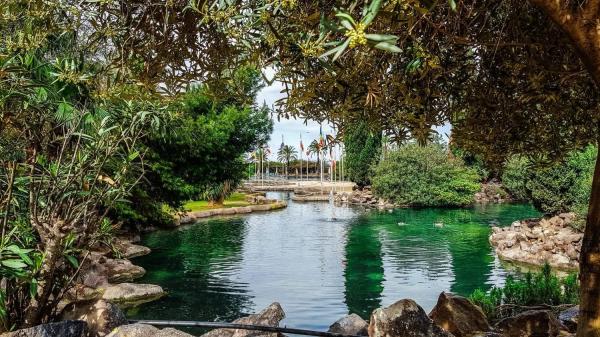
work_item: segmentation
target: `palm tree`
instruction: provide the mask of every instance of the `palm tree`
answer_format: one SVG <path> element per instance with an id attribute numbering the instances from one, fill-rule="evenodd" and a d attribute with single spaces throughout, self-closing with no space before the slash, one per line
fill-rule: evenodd
<path id="1" fill-rule="evenodd" d="M 316 168 L 315 172 L 318 172 L 319 170 L 320 155 L 321 151 L 320 146 L 318 140 L 315 139 L 309 144 L 308 149 L 308 153 L 312 155 L 312 154 L 316 154 L 317 158 L 316 164 L 315 168 Z"/>
<path id="2" fill-rule="evenodd" d="M 288 175 L 288 170 L 290 161 L 295 160 L 298 158 L 297 154 L 298 154 L 296 149 L 292 146 L 288 145 L 283 145 L 283 147 L 282 145 L 278 151 L 277 156 L 277 157 L 280 162 L 285 163 L 286 177 L 287 179 Z"/>

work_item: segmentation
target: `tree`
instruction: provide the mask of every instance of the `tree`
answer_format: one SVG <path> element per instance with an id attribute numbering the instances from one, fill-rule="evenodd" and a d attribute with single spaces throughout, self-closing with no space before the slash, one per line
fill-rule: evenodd
<path id="1" fill-rule="evenodd" d="M 288 173 L 290 162 L 298 159 L 297 152 L 297 151 L 293 146 L 289 145 L 282 145 L 278 151 L 277 155 L 277 159 L 281 162 L 285 164 L 286 178 L 288 177 Z"/>
<path id="2" fill-rule="evenodd" d="M 110 244 L 115 229 L 108 214 L 131 196 L 132 191 L 143 180 L 147 155 L 144 141 L 151 137 L 160 137 L 171 122 L 170 103 L 191 81 L 209 82 L 230 78 L 230 69 L 238 64 L 238 54 L 228 47 L 226 34 L 196 23 L 204 17 L 197 12 L 185 10 L 188 1 L 171 1 L 167 4 L 149 1 L 85 1 L 1 0 L 0 31 L 2 38 L 0 49 L 0 210 L 2 233 L 0 244 L 0 274 L 3 284 L 0 294 L 0 331 L 30 326 L 56 319 L 59 314 L 59 304 L 80 278 L 79 271 L 90 263 L 90 247 L 97 244 Z"/>
<path id="3" fill-rule="evenodd" d="M 319 172 L 319 167 L 321 152 L 322 151 L 319 142 L 315 139 L 309 144 L 308 149 L 308 153 L 312 155 L 312 154 L 316 154 L 317 158 L 315 165 L 315 172 Z"/>
<path id="4" fill-rule="evenodd" d="M 362 121 L 356 124 L 347 126 L 344 135 L 344 140 L 346 156 L 346 166 L 349 179 L 357 184 L 361 188 L 371 183 L 370 177 L 372 176 L 372 166 L 376 164 L 380 156 L 382 144 L 382 138 L 380 133 L 375 133 L 368 129 L 368 125 Z"/>
<path id="5" fill-rule="evenodd" d="M 257 149 L 268 140 L 272 127 L 268 108 L 255 106 L 254 100 L 257 90 L 261 85 L 257 70 L 250 68 L 240 68 L 237 83 L 251 83 L 240 89 L 235 87 L 223 86 L 221 93 L 230 91 L 230 96 L 220 96 L 218 101 L 207 86 L 194 87 L 170 105 L 176 116 L 171 123 L 172 132 L 164 134 L 155 134 L 143 141 L 147 147 L 147 161 L 145 177 L 145 183 L 139 185 L 136 195 L 141 198 L 133 203 L 125 205 L 126 211 L 120 218 L 126 221 L 153 223 L 162 220 L 171 222 L 171 215 L 164 214 L 163 203 L 174 209 L 180 209 L 186 201 L 202 198 L 216 205 L 222 205 L 224 200 L 238 185 L 245 176 L 246 168 L 244 155 Z M 153 209 L 159 213 L 147 212 L 149 205 L 157 205 Z"/>

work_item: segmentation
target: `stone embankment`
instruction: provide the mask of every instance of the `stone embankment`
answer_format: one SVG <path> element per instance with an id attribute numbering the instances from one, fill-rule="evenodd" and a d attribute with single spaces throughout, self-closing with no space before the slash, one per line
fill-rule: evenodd
<path id="1" fill-rule="evenodd" d="M 351 192 L 340 192 L 336 193 L 334 197 L 334 201 L 338 203 L 356 205 L 361 205 L 380 208 L 383 209 L 391 209 L 397 207 L 394 204 L 382 198 L 379 198 L 373 194 L 370 186 L 366 186 L 362 190 L 356 189 Z"/>
<path id="2" fill-rule="evenodd" d="M 267 199 L 266 197 L 258 195 L 259 196 L 250 196 L 252 201 L 249 201 L 252 205 L 245 206 L 222 208 L 207 210 L 187 212 L 183 214 L 175 216 L 175 219 L 173 223 L 174 226 L 180 226 L 180 225 L 193 223 L 201 219 L 214 216 L 223 216 L 240 214 L 244 214 L 281 209 L 287 207 L 287 202 L 280 200 Z"/>
<path id="3" fill-rule="evenodd" d="M 575 213 L 564 213 L 556 216 L 537 219 L 532 219 L 516 221 L 509 227 L 492 227 L 493 232 L 489 239 L 496 252 L 501 259 L 527 264 L 542 265 L 547 262 L 552 267 L 564 270 L 577 270 L 583 234 L 570 226 L 575 219 Z"/>
<path id="4" fill-rule="evenodd" d="M 570 336 L 576 331 L 577 325 L 578 307 L 573 307 L 558 313 L 548 310 L 528 310 L 511 317 L 506 317 L 496 322 L 489 322 L 482 310 L 466 298 L 448 293 L 441 293 L 433 310 L 428 314 L 412 299 L 403 299 L 387 307 L 374 310 L 368 322 L 355 314 L 345 316 L 331 325 L 328 331 L 344 335 L 378 337 L 468 337 L 475 336 L 498 337 L 528 336 L 545 337 Z M 67 307 L 62 314 L 64 321 L 42 325 L 5 334 L 0 337 L 27 337 L 50 336 L 84 337 L 193 337 L 189 334 L 172 328 L 160 329 L 150 325 L 137 323 L 129 324 L 119 307 L 103 300 L 79 302 Z M 258 313 L 237 319 L 232 323 L 278 327 L 285 314 L 279 303 L 274 303 Z M 284 336 L 279 333 L 237 329 L 215 329 L 200 337 L 279 337 Z"/>

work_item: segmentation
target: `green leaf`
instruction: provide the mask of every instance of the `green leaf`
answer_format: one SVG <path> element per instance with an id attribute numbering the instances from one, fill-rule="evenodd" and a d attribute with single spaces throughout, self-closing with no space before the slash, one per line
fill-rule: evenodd
<path id="1" fill-rule="evenodd" d="M 341 48 L 337 51 L 332 59 L 333 62 L 337 60 L 342 54 L 345 51 L 349 44 L 351 39 L 349 38 L 340 46 Z"/>
<path id="2" fill-rule="evenodd" d="M 395 45 L 385 41 L 383 42 L 379 42 L 373 47 L 390 52 L 396 53 L 401 52 L 401 49 Z"/>
<path id="3" fill-rule="evenodd" d="M 31 298 L 35 298 L 36 294 L 37 296 L 38 288 L 38 283 L 37 279 L 32 279 L 31 283 L 30 284 L 30 290 L 29 288 Z"/>
<path id="4" fill-rule="evenodd" d="M 452 11 L 456 11 L 457 6 L 455 0 L 448 0 L 448 2 Z"/>
<path id="5" fill-rule="evenodd" d="M 387 42 L 391 41 L 395 41 L 394 42 L 398 40 L 398 37 L 394 35 L 378 34 L 365 34 L 365 37 L 369 40 L 377 42 L 382 42 L 387 41 Z"/>
<path id="6" fill-rule="evenodd" d="M 366 14 L 364 17 L 361 21 L 363 24 L 368 25 L 373 21 L 377 14 L 380 8 L 382 0 L 373 0 L 369 6 Z"/>
<path id="7" fill-rule="evenodd" d="M 16 259 L 8 259 L 0 262 L 3 265 L 10 268 L 17 269 L 23 269 L 27 267 L 27 266 L 23 261 Z"/>
<path id="8" fill-rule="evenodd" d="M 74 256 L 70 255 L 65 255 L 65 257 L 75 268 L 79 268 L 79 263 L 77 259 Z"/>
<path id="9" fill-rule="evenodd" d="M 346 13 L 340 12 L 336 13 L 335 16 L 341 19 L 341 23 L 342 22 L 346 21 L 351 23 L 354 27 L 356 24 L 356 23 L 352 16 Z"/>

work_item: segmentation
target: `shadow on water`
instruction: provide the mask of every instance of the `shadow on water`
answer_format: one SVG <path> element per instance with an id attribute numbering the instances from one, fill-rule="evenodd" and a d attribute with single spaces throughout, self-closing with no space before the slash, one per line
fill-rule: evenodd
<path id="1" fill-rule="evenodd" d="M 288 200 L 289 205 L 285 210 L 263 213 L 253 213 L 244 217 L 214 219 L 169 231 L 160 231 L 143 236 L 143 243 L 154 250 L 149 255 L 133 261 L 147 269 L 147 275 L 139 282 L 159 284 L 170 293 L 167 297 L 128 311 L 130 318 L 226 321 L 257 311 L 276 301 L 281 302 L 287 317 L 282 324 L 307 329 L 326 330 L 331 323 L 347 313 L 356 313 L 367 319 L 374 308 L 388 305 L 402 298 L 412 298 L 427 310 L 431 310 L 441 290 L 467 295 L 478 287 L 487 288 L 504 281 L 506 272 L 493 253 L 488 241 L 490 223 L 508 225 L 515 220 L 539 215 L 530 205 L 491 205 L 467 209 L 401 209 L 388 212 L 352 207 L 339 207 L 326 203 L 296 203 L 290 200 L 288 193 L 268 195 Z"/>

